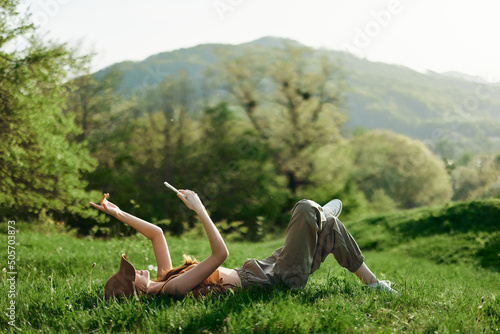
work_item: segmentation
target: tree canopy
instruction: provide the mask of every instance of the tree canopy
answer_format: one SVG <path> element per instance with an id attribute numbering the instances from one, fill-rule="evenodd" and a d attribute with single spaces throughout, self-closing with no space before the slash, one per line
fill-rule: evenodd
<path id="1" fill-rule="evenodd" d="M 425 205 L 445 203 L 451 199 L 452 193 L 451 182 L 444 163 L 439 159 L 421 142 L 387 131 L 373 131 L 354 138 L 352 142 L 353 156 L 353 178 L 359 189 L 371 200 L 377 195 L 377 190 L 382 190 L 402 208 L 411 208 Z"/>
<path id="2" fill-rule="evenodd" d="M 0 1 L 0 8 L 0 175 L 0 209 L 16 216 L 38 215 L 41 211 L 48 211 L 62 215 L 97 216 L 92 211 L 85 208 L 83 202 L 89 195 L 85 189 L 86 183 L 83 178 L 84 174 L 91 172 L 95 166 L 95 161 L 89 154 L 85 146 L 69 139 L 79 133 L 80 129 L 74 124 L 73 119 L 62 112 L 67 94 L 66 82 L 71 74 L 79 68 L 79 60 L 75 58 L 72 50 L 65 45 L 43 42 L 37 38 L 35 28 L 26 17 L 17 11 L 19 1 Z"/>

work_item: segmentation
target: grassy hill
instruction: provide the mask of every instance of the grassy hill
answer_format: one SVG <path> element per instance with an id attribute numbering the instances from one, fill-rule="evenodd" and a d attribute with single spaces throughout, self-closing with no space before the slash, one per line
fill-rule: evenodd
<path id="1" fill-rule="evenodd" d="M 358 58 L 346 53 L 330 50 L 330 56 L 342 64 L 348 88 L 345 109 L 348 119 L 345 129 L 346 133 L 358 127 L 370 129 L 377 128 L 389 129 L 424 141 L 431 147 L 450 158 L 454 158 L 466 150 L 474 152 L 494 152 L 500 149 L 500 85 L 467 80 L 462 76 L 456 74 L 420 73 L 405 67 L 370 61 Z M 124 74 L 118 90 L 125 96 L 142 93 L 150 87 L 178 74 L 180 70 L 187 71 L 194 80 L 200 84 L 206 70 L 218 73 L 221 60 L 218 55 L 223 51 L 230 54 L 237 54 L 249 49 L 268 49 L 279 48 L 286 42 L 299 43 L 278 38 L 267 37 L 255 41 L 238 45 L 207 44 L 158 54 L 139 62 L 124 62 L 113 65 L 96 73 L 98 79 L 114 68 Z"/>
<path id="2" fill-rule="evenodd" d="M 440 264 L 447 264 L 460 263 L 478 266 L 500 272 L 500 200 L 496 199 L 489 200 L 455 203 L 445 206 L 420 208 L 351 222 L 346 224 L 359 241 L 360 249 L 369 250 L 400 252 L 412 257 L 428 259 Z"/>
<path id="3" fill-rule="evenodd" d="M 498 332 L 500 328 L 499 261 L 500 228 L 498 223 L 500 200 L 470 202 L 401 212 L 346 223 L 364 251 L 366 262 L 379 279 L 390 279 L 399 295 L 392 295 L 364 290 L 356 277 L 339 267 L 331 256 L 311 278 L 305 290 L 295 293 L 278 289 L 271 292 L 241 292 L 219 296 L 210 296 L 203 300 L 166 298 L 140 298 L 139 303 L 133 299 L 107 302 L 102 299 L 105 280 L 116 271 L 120 254 L 125 251 L 138 270 L 155 264 L 150 242 L 141 236 L 104 240 L 74 237 L 71 233 L 61 232 L 61 227 L 17 223 L 15 250 L 17 259 L 15 281 L 15 326 L 23 332 L 64 333 L 114 332 L 175 333 L 226 332 L 239 333 L 261 332 L 278 333 L 286 332 L 371 333 Z M 247 257 L 263 258 L 283 244 L 283 236 L 259 243 L 228 242 L 230 256 L 224 265 L 228 267 L 239 267 Z M 201 259 L 210 252 L 207 240 L 167 236 L 174 264 L 178 265 L 184 252 Z M 6 292 L 12 290 L 11 275 L 5 270 L 0 284 L 4 292 L 0 296 L 0 307 L 5 311 L 13 299 Z M 6 312 L 0 312 L 0 331 L 14 331 Z M 7 226 L 2 223 L 0 240 L 7 245 Z"/>

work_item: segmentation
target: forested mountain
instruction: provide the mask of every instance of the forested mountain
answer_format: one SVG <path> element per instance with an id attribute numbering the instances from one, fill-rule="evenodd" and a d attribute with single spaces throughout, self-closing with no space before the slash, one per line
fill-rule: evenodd
<path id="1" fill-rule="evenodd" d="M 368 61 L 342 52 L 329 50 L 329 55 L 341 65 L 346 84 L 344 110 L 348 119 L 343 129 L 346 134 L 357 128 L 373 129 L 378 128 L 391 130 L 422 140 L 437 154 L 453 159 L 465 151 L 476 153 L 495 152 L 500 149 L 500 84 L 481 82 L 479 78 L 473 78 L 457 73 L 446 73 L 442 74 L 431 72 L 423 74 L 402 66 Z M 286 43 L 300 44 L 299 43 L 281 38 L 266 37 L 240 45 L 209 44 L 157 54 L 139 62 L 128 61 L 115 64 L 96 73 L 96 78 L 101 78 L 112 70 L 118 70 L 122 75 L 118 88 L 120 93 L 125 96 L 144 94 L 149 88 L 165 80 L 176 77 L 180 71 L 185 71 L 198 85 L 197 89 L 200 96 L 219 93 L 223 86 L 207 88 L 207 73 L 216 74 L 220 71 L 220 65 L 228 55 L 240 54 L 247 50 L 280 48 Z M 261 53 L 264 58 L 269 53 Z"/>

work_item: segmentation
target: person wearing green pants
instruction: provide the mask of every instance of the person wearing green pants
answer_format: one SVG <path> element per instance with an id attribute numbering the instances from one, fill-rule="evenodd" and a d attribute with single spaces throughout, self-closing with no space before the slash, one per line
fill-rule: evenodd
<path id="1" fill-rule="evenodd" d="M 105 298 L 128 296 L 134 293 L 150 295 L 185 295 L 191 292 L 196 296 L 238 288 L 262 288 L 267 289 L 277 286 L 284 286 L 293 290 L 297 290 L 305 287 L 310 275 L 315 272 L 331 253 L 339 264 L 353 273 L 368 287 L 395 293 L 388 281 L 379 281 L 366 265 L 357 243 L 338 218 L 342 208 L 341 200 L 333 200 L 323 207 L 311 200 L 300 200 L 292 210 L 292 216 L 287 228 L 284 244 L 270 256 L 264 260 L 247 259 L 241 267 L 233 269 L 225 268 L 221 266 L 229 254 L 223 239 L 196 193 L 189 190 L 178 190 L 177 195 L 188 207 L 197 213 L 204 228 L 211 247 L 211 254 L 200 263 L 186 256 L 184 265 L 173 268 L 167 243 L 162 230 L 157 226 L 120 210 L 118 206 L 108 201 L 109 194 L 104 194 L 99 204 L 89 203 L 94 207 L 113 216 L 133 228 L 151 240 L 158 268 L 158 277 L 152 281 L 148 270 L 136 270 L 123 253 L 119 269 L 105 284 Z"/>

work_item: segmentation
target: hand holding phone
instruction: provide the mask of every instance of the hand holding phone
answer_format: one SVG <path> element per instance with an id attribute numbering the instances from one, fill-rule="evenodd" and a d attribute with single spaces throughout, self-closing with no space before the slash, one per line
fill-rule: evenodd
<path id="1" fill-rule="evenodd" d="M 170 189 L 176 193 L 177 193 L 180 191 L 174 187 L 167 182 L 165 180 L 164 184 Z"/>

